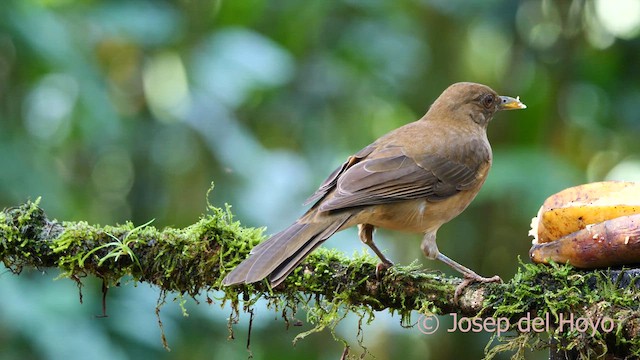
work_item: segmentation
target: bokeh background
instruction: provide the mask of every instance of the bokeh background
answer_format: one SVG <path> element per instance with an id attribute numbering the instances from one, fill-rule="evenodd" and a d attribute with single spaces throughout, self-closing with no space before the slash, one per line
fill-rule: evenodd
<path id="1" fill-rule="evenodd" d="M 154 226 L 185 226 L 196 221 L 205 210 L 205 194 L 212 181 L 216 184 L 210 200 L 216 205 L 231 204 L 238 220 L 247 226 L 267 226 L 268 233 L 280 230 L 305 210 L 300 205 L 333 168 L 350 155 L 386 132 L 420 117 L 444 88 L 456 81 L 484 82 L 502 94 L 521 97 L 528 110 L 499 114 L 490 126 L 489 137 L 494 149 L 494 167 L 482 192 L 466 212 L 438 232 L 441 251 L 486 276 L 513 277 L 520 257 L 527 262 L 529 222 L 546 196 L 572 185 L 605 179 L 640 180 L 640 0 L 477 1 L 449 0 L 394 1 L 138 0 L 4 0 L 0 9 L 0 207 L 9 207 L 42 196 L 42 205 L 51 218 L 111 224 L 132 220 L 136 225 L 155 219 Z M 108 318 L 101 318 L 100 282 L 85 278 L 81 305 L 75 284 L 66 279 L 54 281 L 56 270 L 26 271 L 16 277 L 3 268 L 0 272 L 0 359 L 196 359 L 247 358 L 247 315 L 234 327 L 236 340 L 227 340 L 228 308 L 184 298 L 187 318 L 172 295 L 160 313 L 172 352 L 163 350 L 155 310 L 159 292 L 145 284 L 124 283 L 107 294 Z M 427 337 L 414 328 L 402 328 L 399 318 L 382 311 L 364 330 L 364 345 L 376 359 L 479 359 L 490 334 L 437 332 Z M 313 335 L 293 346 L 290 342 L 297 333 L 310 328 L 302 312 L 297 315 L 305 325 L 287 329 L 277 314 L 258 305 L 250 346 L 256 359 L 338 359 L 344 347 L 327 332 Z M 455 275 L 449 268 L 422 258 L 419 236 L 380 231 L 379 244 L 397 262 L 407 264 L 417 259 L 427 267 Z M 324 245 L 350 253 L 365 251 L 352 230 L 337 235 Z M 357 319 L 349 316 L 337 329 L 337 335 L 349 341 L 355 354 L 361 351 L 356 341 Z M 449 327 L 451 318 L 443 315 L 440 325 Z M 546 358 L 540 351 L 530 358 Z"/>

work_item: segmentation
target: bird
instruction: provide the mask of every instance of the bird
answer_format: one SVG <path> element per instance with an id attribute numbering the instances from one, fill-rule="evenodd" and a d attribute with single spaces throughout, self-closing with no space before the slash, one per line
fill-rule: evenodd
<path id="1" fill-rule="evenodd" d="M 502 281 L 498 276 L 485 278 L 439 252 L 436 242 L 436 234 L 439 228 L 460 214 L 475 197 L 484 183 L 492 163 L 492 151 L 487 136 L 487 127 L 497 111 L 527 108 L 518 97 L 500 96 L 488 86 L 469 82 L 458 82 L 446 88 L 419 120 L 404 125 L 386 134 L 353 155 L 332 172 L 305 204 L 313 204 L 306 213 L 291 225 L 255 246 L 247 258 L 226 275 L 222 282 L 224 286 L 245 283 L 253 283 L 267 278 L 272 287 L 277 287 L 313 251 L 336 232 L 357 225 L 359 237 L 380 259 L 379 269 L 390 268 L 393 264 L 374 243 L 373 232 L 377 228 L 424 234 L 420 249 L 428 259 L 439 260 L 462 274 L 464 279 L 456 290 L 456 298 L 462 288 L 473 282 L 491 282 Z"/>

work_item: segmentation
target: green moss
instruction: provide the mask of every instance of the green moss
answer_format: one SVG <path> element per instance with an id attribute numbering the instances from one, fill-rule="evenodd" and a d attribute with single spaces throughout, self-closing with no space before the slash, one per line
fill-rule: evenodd
<path id="1" fill-rule="evenodd" d="M 41 230 L 38 226 L 34 225 L 40 223 L 44 218 L 44 212 L 39 208 L 40 198 L 38 198 L 34 201 L 29 201 L 21 206 L 3 210 L 0 214 L 0 252 L 2 260 L 6 267 L 18 274 L 24 266 L 33 263 L 39 264 L 39 260 L 45 253 L 39 246 L 29 246 L 29 238 L 36 237 Z"/>
<path id="2" fill-rule="evenodd" d="M 24 243 L 29 252 L 15 256 L 15 260 L 28 258 L 33 249 L 43 249 L 37 253 L 45 260 L 41 265 L 58 267 L 61 271 L 60 277 L 67 277 L 79 283 L 81 278 L 91 274 L 101 279 L 107 288 L 125 281 L 137 282 L 142 281 L 158 285 L 162 290 L 158 303 L 158 315 L 168 291 L 176 291 L 180 299 L 212 290 L 222 289 L 223 293 L 214 300 L 222 305 L 230 303 L 234 311 L 230 319 L 230 327 L 242 311 L 250 311 L 258 299 L 267 299 L 269 308 L 281 313 L 286 323 L 301 309 L 307 314 L 307 321 L 315 325 L 312 331 L 300 334 L 299 339 L 318 331 L 327 330 L 333 333 L 336 326 L 348 313 L 355 313 L 360 319 L 360 325 L 368 323 L 374 318 L 374 311 L 386 308 L 391 303 L 406 322 L 417 303 L 424 310 L 432 308 L 431 303 L 422 296 L 429 293 L 429 289 L 419 285 L 413 280 L 425 279 L 433 275 L 421 274 L 416 266 L 394 267 L 380 274 L 381 278 L 376 278 L 375 271 L 377 260 L 365 253 L 359 253 L 349 258 L 335 250 L 318 249 L 286 280 L 283 287 L 274 292 L 265 281 L 241 286 L 222 287 L 221 282 L 225 275 L 246 258 L 251 248 L 264 239 L 264 229 L 245 228 L 233 218 L 230 206 L 218 208 L 208 204 L 208 212 L 194 224 L 182 229 L 169 228 L 157 229 L 149 223 L 138 226 L 130 222 L 114 226 L 91 225 L 86 222 L 62 222 L 48 221 L 37 203 L 30 202 L 12 211 L 3 211 L 0 223 L 5 248 L 15 249 L 14 243 Z M 2 253 L 2 261 L 11 263 L 7 253 Z"/>
<path id="3" fill-rule="evenodd" d="M 638 315 L 639 293 L 631 286 L 620 287 L 620 275 L 616 280 L 612 280 L 612 273 L 608 270 L 580 271 L 568 265 L 553 264 L 549 266 L 521 263 L 521 267 L 515 277 L 505 286 L 506 290 L 493 292 L 486 299 L 486 309 L 492 312 L 495 318 L 504 317 L 509 318 L 515 335 L 508 337 L 494 337 L 487 347 L 486 359 L 490 359 L 499 353 L 505 351 L 515 352 L 514 358 L 523 359 L 525 350 L 548 348 L 550 340 L 556 342 L 559 349 L 575 352 L 580 359 L 600 358 L 610 351 L 618 353 L 638 354 L 640 350 L 640 339 L 634 338 L 629 340 L 624 331 L 625 323 L 623 319 Z M 578 318 L 587 319 L 611 319 L 616 322 L 614 331 L 605 331 L 603 327 L 590 328 L 586 331 L 581 331 L 576 324 Z M 523 318 L 532 319 L 537 317 L 548 320 L 549 328 L 539 332 L 517 326 L 518 321 Z M 631 285 L 636 280 L 632 278 Z M 499 343 L 494 346 L 493 341 Z"/>
<path id="4" fill-rule="evenodd" d="M 238 264 L 247 254 L 251 247 L 262 239 L 263 229 L 244 228 L 234 220 L 229 207 L 222 209 L 209 206 L 209 213 L 201 218 L 197 223 L 183 229 L 165 228 L 160 231 L 148 223 L 138 226 L 128 222 L 122 225 L 102 227 L 90 225 L 85 222 L 63 222 L 64 231 L 50 243 L 50 248 L 58 257 L 56 265 L 63 271 L 62 276 L 71 277 L 78 274 L 93 273 L 105 280 L 111 285 L 118 283 L 124 276 L 131 275 L 134 281 L 147 281 L 157 285 L 166 290 L 173 290 L 194 296 L 204 290 L 220 287 L 223 275 Z"/>
<path id="5" fill-rule="evenodd" d="M 330 331 L 339 342 L 347 343 L 335 334 L 335 327 L 351 312 L 359 318 L 358 332 L 375 318 L 375 311 L 387 309 L 399 315 L 404 325 L 410 324 L 411 312 L 417 309 L 422 313 L 477 312 L 478 305 L 471 310 L 456 307 L 452 297 L 458 281 L 431 273 L 426 273 L 415 264 L 393 267 L 376 275 L 377 260 L 363 252 L 348 257 L 335 250 L 317 249 L 274 291 L 266 281 L 245 285 L 222 287 L 221 282 L 225 275 L 246 258 L 251 248 L 264 239 L 264 229 L 245 228 L 233 218 L 230 206 L 218 208 L 208 204 L 208 212 L 194 224 L 182 229 L 169 228 L 157 229 L 149 223 L 138 225 L 128 222 L 122 225 L 108 226 L 91 225 L 85 222 L 58 222 L 48 220 L 38 205 L 40 199 L 0 212 L 0 260 L 17 273 L 23 266 L 60 267 L 62 275 L 78 282 L 87 275 L 93 275 L 103 280 L 106 288 L 125 281 L 152 283 L 162 289 L 156 312 L 158 316 L 168 292 L 176 292 L 181 305 L 189 297 L 215 290 L 222 290 L 211 302 L 231 305 L 233 309 L 229 322 L 230 332 L 242 311 L 251 312 L 258 299 L 267 299 L 269 309 L 281 314 L 286 324 L 294 319 L 298 311 L 303 311 L 314 328 L 297 336 L 296 341 L 318 331 Z M 514 326 L 517 319 L 527 316 L 549 316 L 553 325 L 565 314 L 588 318 L 606 315 L 619 321 L 615 330 L 609 333 L 599 332 L 593 335 L 569 329 L 561 332 L 556 325 L 545 332 L 515 331 L 508 336 L 494 337 L 487 347 L 486 356 L 490 358 L 503 351 L 513 351 L 516 358 L 523 358 L 526 349 L 548 348 L 551 338 L 562 348 L 574 351 L 584 358 L 595 358 L 610 350 L 631 356 L 640 356 L 640 339 L 634 336 L 640 327 L 640 294 L 635 287 L 635 279 L 621 276 L 615 279 L 609 271 L 577 271 L 569 266 L 521 264 L 521 269 L 508 284 L 491 284 L 483 286 L 486 301 L 480 316 L 508 317 Z"/>

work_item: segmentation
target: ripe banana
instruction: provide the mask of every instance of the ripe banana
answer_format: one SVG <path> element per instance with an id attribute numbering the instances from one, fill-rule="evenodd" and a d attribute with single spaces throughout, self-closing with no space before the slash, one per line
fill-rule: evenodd
<path id="1" fill-rule="evenodd" d="M 534 238 L 530 254 L 532 261 L 546 263 L 550 260 L 561 263 L 568 262 L 576 267 L 592 268 L 634 263 L 640 262 L 640 183 L 608 181 L 586 184 L 566 189 L 548 198 L 538 212 L 538 216 L 533 219 L 530 233 Z"/>

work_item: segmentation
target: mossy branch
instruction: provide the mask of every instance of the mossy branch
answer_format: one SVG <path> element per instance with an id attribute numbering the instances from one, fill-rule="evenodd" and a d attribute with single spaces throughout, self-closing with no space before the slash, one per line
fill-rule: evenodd
<path id="1" fill-rule="evenodd" d="M 264 238 L 263 229 L 245 228 L 234 220 L 229 209 L 210 208 L 210 213 L 191 226 L 182 229 L 166 228 L 159 230 L 148 223 L 137 227 L 130 223 L 114 226 L 99 226 L 81 222 L 61 222 L 49 219 L 35 201 L 0 212 L 0 258 L 7 268 L 18 274 L 22 268 L 59 268 L 66 277 L 93 275 L 113 286 L 128 274 L 135 281 L 151 283 L 166 291 L 174 291 L 193 296 L 211 290 L 230 290 L 220 285 L 223 277 L 249 254 L 250 249 Z M 476 314 L 482 307 L 482 287 L 470 287 L 475 291 L 467 291 L 457 306 L 453 302 L 453 292 L 460 280 L 422 272 L 416 267 L 400 267 L 387 272 L 378 279 L 375 274 L 376 260 L 364 254 L 350 259 L 335 251 L 319 249 L 279 287 L 272 289 L 264 283 L 233 287 L 231 294 L 245 293 L 286 294 L 297 292 L 324 296 L 331 299 L 339 294 L 353 305 L 365 305 L 375 310 L 390 309 L 400 311 L 439 309 L 444 312 L 461 311 L 466 314 Z"/>
<path id="2" fill-rule="evenodd" d="M 546 332 L 519 331 L 511 338 L 498 338 L 498 344 L 488 348 L 487 358 L 499 351 L 546 347 L 557 343 L 580 354 L 591 355 L 613 348 L 619 353 L 640 355 L 640 294 L 635 285 L 636 271 L 605 271 L 579 272 L 568 266 L 547 266 L 523 264 L 515 278 L 504 284 L 473 284 L 464 290 L 458 302 L 454 302 L 454 290 L 461 280 L 423 271 L 416 266 L 393 267 L 379 276 L 375 275 L 376 259 L 363 255 L 348 258 L 335 251 L 318 249 L 277 288 L 270 288 L 265 282 L 241 286 L 221 287 L 221 279 L 245 257 L 251 248 L 264 238 L 263 229 L 245 228 L 234 220 L 229 209 L 209 207 L 210 212 L 194 224 L 183 229 L 167 228 L 159 230 L 148 223 L 137 227 L 130 223 L 116 226 L 96 226 L 81 222 L 61 222 L 49 219 L 35 201 L 0 212 L 0 260 L 15 274 L 26 268 L 59 268 L 65 276 L 76 280 L 84 276 L 93 275 L 103 280 L 108 287 L 118 283 L 127 275 L 137 282 L 149 282 L 164 291 L 174 291 L 192 296 L 214 290 L 222 290 L 225 295 L 221 301 L 230 301 L 236 310 L 242 298 L 249 307 L 261 296 L 284 309 L 292 309 L 304 305 L 310 320 L 316 323 L 318 330 L 326 327 L 333 328 L 347 310 L 372 317 L 374 311 L 386 309 L 400 314 L 405 324 L 409 324 L 411 311 L 440 314 L 456 313 L 460 315 L 509 319 L 512 330 L 518 330 L 515 325 L 522 317 L 550 316 L 555 321 Z M 615 320 L 615 331 L 600 331 L 594 336 L 570 329 L 558 329 L 558 314 L 567 314 L 595 321 L 606 317 Z"/>

